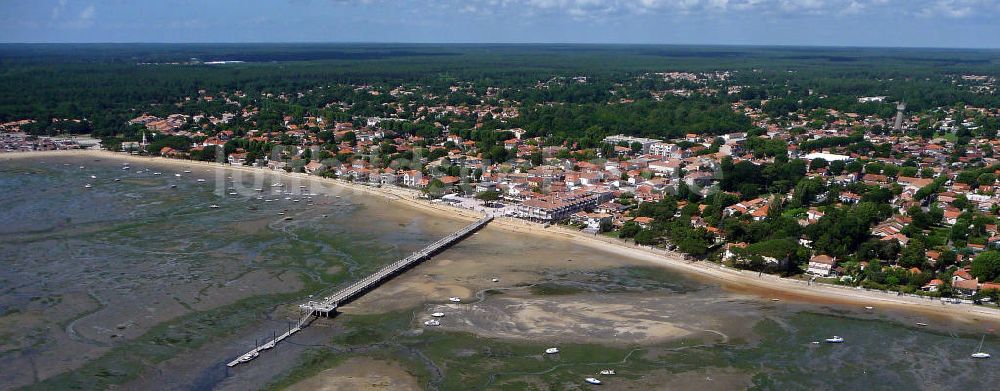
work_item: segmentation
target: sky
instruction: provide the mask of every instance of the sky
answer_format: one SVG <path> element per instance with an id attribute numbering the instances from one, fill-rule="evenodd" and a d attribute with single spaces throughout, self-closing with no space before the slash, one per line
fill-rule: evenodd
<path id="1" fill-rule="evenodd" d="M 379 42 L 460 43 L 593 43 L 934 47 L 949 48 L 1000 48 L 1000 0 L 394 0 L 0 0 L 0 42 Z"/>

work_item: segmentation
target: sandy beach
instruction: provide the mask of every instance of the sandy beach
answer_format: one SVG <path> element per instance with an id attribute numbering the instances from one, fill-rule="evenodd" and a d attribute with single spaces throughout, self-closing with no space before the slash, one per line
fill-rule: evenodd
<path id="1" fill-rule="evenodd" d="M 491 228 L 534 235 L 549 240 L 561 240 L 639 260 L 678 271 L 702 280 L 721 282 L 724 288 L 735 293 L 753 295 L 767 299 L 771 298 L 811 303 L 887 307 L 917 312 L 929 316 L 947 316 L 961 322 L 974 322 L 983 320 L 1000 321 L 1000 309 L 975 305 L 945 303 L 937 299 L 900 295 L 893 292 L 875 291 L 818 283 L 808 284 L 804 281 L 748 271 L 735 270 L 711 262 L 686 260 L 681 254 L 660 249 L 638 246 L 613 238 L 587 234 L 556 226 L 548 227 L 518 219 L 502 217 L 490 224 Z M 105 151 L 89 150 L 56 151 L 7 153 L 0 155 L 0 161 L 32 157 L 57 156 L 73 156 L 114 159 L 136 163 L 144 162 L 183 167 L 223 168 L 251 173 L 264 173 L 331 185 L 386 198 L 396 204 L 424 211 L 441 217 L 471 221 L 482 216 L 479 212 L 455 207 L 418 198 L 418 191 L 394 187 L 378 188 L 298 173 L 288 173 L 260 168 L 224 165 L 218 163 L 136 156 Z"/>

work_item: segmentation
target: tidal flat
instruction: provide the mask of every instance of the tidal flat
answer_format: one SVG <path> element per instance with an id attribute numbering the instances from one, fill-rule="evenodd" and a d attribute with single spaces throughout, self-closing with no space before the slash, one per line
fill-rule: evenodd
<path id="1" fill-rule="evenodd" d="M 251 363 L 227 370 L 224 363 L 288 326 L 299 315 L 297 305 L 312 296 L 323 295 L 464 225 L 462 221 L 444 218 L 365 194 L 279 175 L 187 166 L 182 162 L 134 162 L 125 171 L 119 159 L 39 156 L 0 161 L 0 203 L 0 262 L 0 356 L 2 389 L 356 389 L 586 389 L 583 377 L 599 376 L 608 389 L 919 389 L 986 388 L 1000 380 L 998 361 L 975 361 L 967 357 L 992 324 L 985 321 L 952 322 L 945 317 L 835 303 L 805 302 L 783 297 L 781 301 L 566 241 L 488 228 L 340 309 L 338 317 L 321 320 Z M 1000 352 L 1000 339 L 988 333 L 983 350 Z M 844 345 L 813 344 L 834 334 L 846 337 Z M 432 312 L 444 312 L 440 326 L 424 326 Z M 614 376 L 596 375 L 602 369 L 615 369 Z M 559 347 L 559 354 L 544 354 L 548 347 Z"/>

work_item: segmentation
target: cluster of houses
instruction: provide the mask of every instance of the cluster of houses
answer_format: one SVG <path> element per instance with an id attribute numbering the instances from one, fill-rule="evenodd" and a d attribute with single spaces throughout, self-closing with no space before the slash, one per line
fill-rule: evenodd
<path id="1" fill-rule="evenodd" d="M 8 133 L 4 132 L 0 134 L 0 152 L 16 152 L 39 151 L 59 150 L 80 149 L 92 146 L 97 143 L 97 140 L 85 140 L 69 137 L 56 137 L 34 136 L 18 132 L 14 132 Z"/>
<path id="2" fill-rule="evenodd" d="M 932 138 L 918 132 L 870 131 L 894 127 L 893 119 L 824 109 L 820 126 L 810 113 L 792 113 L 777 121 L 757 106 L 738 101 L 731 108 L 747 116 L 758 130 L 752 135 L 737 130 L 716 135 L 688 134 L 670 140 L 621 134 L 605 137 L 597 158 L 586 160 L 571 157 L 580 150 L 573 144 L 552 145 L 515 125 L 495 131 L 510 134 L 499 142 L 510 158 L 501 162 L 490 161 L 480 145 L 452 130 L 449 120 L 460 119 L 481 131 L 485 122 L 517 122 L 519 103 L 505 99 L 499 87 L 476 88 L 470 83 L 456 83 L 448 92 L 479 99 L 479 103 L 452 103 L 420 86 L 379 87 L 368 85 L 353 85 L 355 94 L 398 97 L 382 104 L 380 116 L 283 116 L 279 129 L 257 130 L 260 100 L 274 99 L 288 102 L 313 94 L 323 94 L 322 89 L 293 93 L 268 93 L 252 98 L 240 92 L 208 94 L 203 91 L 179 105 L 190 102 L 202 104 L 226 102 L 221 112 L 197 114 L 141 115 L 128 122 L 142 127 L 151 135 L 175 135 L 189 137 L 194 145 L 184 152 L 165 146 L 158 154 L 181 159 L 204 148 L 225 146 L 229 141 L 280 146 L 280 152 L 254 153 L 238 148 L 222 157 L 230 164 L 255 166 L 329 176 L 377 186 L 396 186 L 470 195 L 492 191 L 509 215 L 545 223 L 569 221 L 597 230 L 620 228 L 630 221 L 648 228 L 653 220 L 631 214 L 642 203 L 658 201 L 684 187 L 703 196 L 718 191 L 723 158 L 760 164 L 774 163 L 775 157 L 761 157 L 748 145 L 751 138 L 782 142 L 790 159 L 848 163 L 858 161 L 896 167 L 915 166 L 915 173 L 833 170 L 825 164 L 810 164 L 807 176 L 825 183 L 847 186 L 856 183 L 903 189 L 891 202 L 896 214 L 872 228 L 871 236 L 906 246 L 910 241 L 903 229 L 911 222 L 905 211 L 914 206 L 926 207 L 914 195 L 940 178 L 948 178 L 934 200 L 944 209 L 943 224 L 956 224 L 963 210 L 950 204 L 959 198 L 985 213 L 1000 205 L 1000 182 L 978 183 L 976 187 L 954 180 L 961 170 L 1000 163 L 990 152 L 1000 147 L 995 137 L 972 138 L 968 143 L 957 143 L 956 132 L 982 130 L 974 117 L 1000 117 L 1000 110 L 975 107 L 948 107 L 900 118 L 907 131 L 930 126 Z M 738 93 L 741 87 L 733 85 L 720 89 L 732 75 L 727 72 L 701 73 L 669 72 L 639 76 L 683 83 L 702 93 Z M 740 201 L 723 209 L 723 216 L 748 216 L 752 221 L 767 220 L 776 194 Z M 889 146 L 889 154 L 858 154 L 842 144 L 823 148 L 803 147 L 807 141 L 856 137 L 860 129 L 868 143 Z M 833 276 L 842 273 L 835 258 L 816 253 L 806 271 L 817 276 Z M 716 236 L 716 244 L 727 242 L 721 231 L 696 214 L 690 224 Z M 969 243 L 958 252 L 973 253 L 1000 244 L 998 232 L 991 232 L 988 243 Z M 800 225 L 816 224 L 825 214 L 820 208 L 811 207 L 798 217 Z M 842 205 L 860 203 L 863 196 L 842 190 L 833 201 Z M 547 88 L 554 83 L 588 83 L 587 77 L 541 81 L 536 88 Z M 432 125 L 438 136 L 404 130 L 406 124 Z M 348 112 L 352 104 L 334 101 L 321 109 Z M 409 161 L 385 163 L 383 157 L 407 153 Z M 6 142 L 14 136 L 4 133 L 5 149 L 22 148 L 22 142 Z M 857 97 L 862 102 L 887 102 L 887 97 Z M 122 143 L 123 148 L 145 147 L 138 141 Z M 241 117 L 240 130 L 231 125 L 235 116 Z M 965 286 L 974 278 L 950 283 Z M 655 91 L 684 95 L 684 91 Z"/>
<path id="3" fill-rule="evenodd" d="M 689 134 L 670 140 L 622 135 L 606 136 L 604 143 L 611 146 L 612 155 L 589 161 L 556 157 L 560 152 L 573 146 L 546 146 L 542 137 L 523 138 L 527 131 L 518 128 L 501 130 L 515 135 L 501 144 L 515 157 L 503 163 L 486 161 L 474 141 L 466 140 L 438 123 L 443 135 L 437 140 L 396 131 L 382 125 L 402 120 L 394 117 L 370 117 L 359 121 L 324 123 L 322 118 L 308 117 L 298 120 L 286 116 L 286 130 L 268 132 L 248 131 L 244 137 L 251 141 L 272 142 L 291 139 L 296 142 L 291 153 L 257 159 L 254 164 L 282 170 L 294 169 L 379 186 L 400 186 L 418 189 L 437 187 L 444 193 L 466 193 L 496 192 L 501 201 L 511 206 L 510 215 L 539 222 L 573 221 L 594 230 L 600 227 L 620 227 L 630 220 L 648 227 L 649 218 L 631 216 L 629 211 L 640 203 L 657 201 L 674 192 L 682 182 L 691 191 L 706 195 L 716 191 L 723 157 L 760 164 L 773 162 L 773 158 L 755 156 L 747 147 L 748 134 L 736 131 L 715 136 Z M 872 228 L 872 235 L 883 240 L 895 240 L 905 247 L 910 240 L 902 231 L 910 221 L 905 210 L 920 203 L 913 195 L 942 176 L 953 178 L 960 170 L 1000 162 L 982 151 L 1000 147 L 992 138 L 974 139 L 960 146 L 951 137 L 926 138 L 914 135 L 866 133 L 865 139 L 874 144 L 890 144 L 894 155 L 902 158 L 859 155 L 838 147 L 810 150 L 799 149 L 800 142 L 833 137 L 851 137 L 858 127 L 888 126 L 886 119 L 828 110 L 832 120 L 819 130 L 808 126 L 806 116 L 783 127 L 756 109 L 735 104 L 765 132 L 757 137 L 786 142 L 788 158 L 846 163 L 858 160 L 900 167 L 915 160 L 917 173 L 910 176 L 877 172 L 832 172 L 823 164 L 809 170 L 807 176 L 831 184 L 848 185 L 856 183 L 878 186 L 902 186 L 902 192 L 891 201 L 898 214 Z M 985 212 L 999 204 L 1000 182 L 980 184 L 977 188 L 950 179 L 940 190 L 936 200 L 944 209 L 944 224 L 955 224 L 962 211 L 949 203 L 961 196 Z M 749 216 L 754 222 L 768 218 L 771 196 L 740 201 L 723 209 L 723 216 Z M 479 116 L 503 113 L 504 109 L 444 105 L 418 108 L 428 116 L 444 113 Z M 357 156 L 373 156 L 388 145 L 397 152 L 424 152 L 406 164 L 385 166 Z M 827 277 L 842 273 L 836 259 L 817 253 L 808 265 L 807 273 Z M 235 136 L 230 130 L 200 135 L 196 148 L 223 145 Z M 954 127 L 970 128 L 976 125 L 966 119 L 956 123 L 957 113 L 950 113 L 935 124 L 940 135 L 955 131 Z M 823 211 L 812 206 L 799 221 L 803 226 L 815 223 L 823 217 Z M 707 225 L 698 215 L 690 223 L 716 235 L 719 243 L 726 241 L 718 228 Z M 835 201 L 844 205 L 861 202 L 861 195 L 842 190 Z M 993 231 L 990 243 L 969 243 L 966 249 L 975 252 L 1000 243 L 1000 235 Z M 319 159 L 314 156 L 321 149 L 336 155 L 355 157 L 344 162 Z M 226 156 L 230 164 L 248 164 L 245 151 L 239 150 Z M 133 120 L 148 127 L 166 121 L 144 116 Z M 334 141 L 331 145 L 319 139 L 317 129 L 332 131 Z M 904 120 L 909 128 L 925 118 L 914 116 Z M 998 116 L 998 112 L 968 107 L 972 111 Z M 955 148 L 964 148 L 961 157 L 951 159 Z M 177 157 L 178 151 L 166 149 L 160 154 Z M 312 158 L 302 158 L 307 149 L 312 151 Z M 537 153 L 543 157 L 542 162 L 531 160 Z M 392 94 L 404 94 L 406 90 L 393 90 Z M 447 167 L 460 167 L 459 174 Z"/>

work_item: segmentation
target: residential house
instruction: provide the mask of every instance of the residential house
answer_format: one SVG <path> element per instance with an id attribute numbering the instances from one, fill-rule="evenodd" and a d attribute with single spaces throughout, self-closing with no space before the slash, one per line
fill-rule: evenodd
<path id="1" fill-rule="evenodd" d="M 816 255 L 811 258 L 808 266 L 807 273 L 822 277 L 830 276 L 836 264 L 836 259 L 827 255 Z"/>

